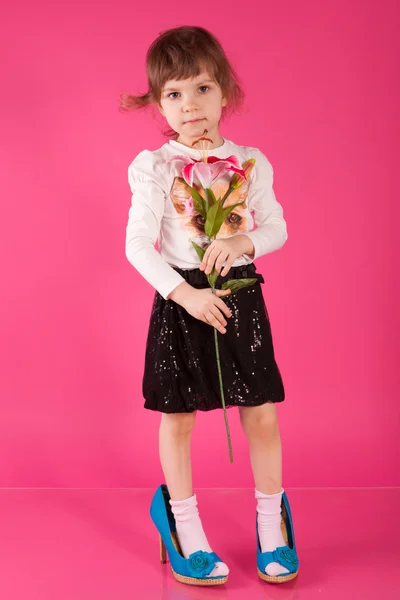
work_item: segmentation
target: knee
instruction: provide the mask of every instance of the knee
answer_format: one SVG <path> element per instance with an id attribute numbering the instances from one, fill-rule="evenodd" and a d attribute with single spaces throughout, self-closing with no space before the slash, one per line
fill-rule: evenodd
<path id="1" fill-rule="evenodd" d="M 162 424 L 167 427 L 171 435 L 175 437 L 183 437 L 190 436 L 193 430 L 195 419 L 195 412 L 191 413 L 162 413 Z"/>
<path id="2" fill-rule="evenodd" d="M 270 438 L 279 435 L 279 428 L 275 404 L 270 403 L 257 407 L 246 407 L 246 411 L 240 411 L 240 419 L 244 432 L 248 438 Z"/>

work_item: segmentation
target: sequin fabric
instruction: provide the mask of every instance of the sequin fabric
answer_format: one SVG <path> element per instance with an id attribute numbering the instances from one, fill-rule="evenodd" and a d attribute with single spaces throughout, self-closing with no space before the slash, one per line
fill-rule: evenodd
<path id="1" fill-rule="evenodd" d="M 156 291 L 152 307 L 145 353 L 145 364 L 142 388 L 145 408 L 166 413 L 192 412 L 196 410 L 207 411 L 222 407 L 214 339 L 214 327 L 192 316 L 182 307 L 171 299 L 166 300 Z M 227 318 L 226 334 L 218 333 L 219 349 L 226 407 L 259 405 L 268 402 L 282 402 L 285 397 L 283 382 L 275 357 L 269 316 L 261 288 L 265 282 L 262 274 L 258 273 L 254 262 L 246 265 L 232 267 L 226 276 L 217 278 L 216 288 L 220 289 L 222 284 L 229 279 L 256 278 L 256 283 L 222 299 L 232 312 L 232 317 Z M 207 277 L 199 268 L 188 270 L 173 267 L 192 286 L 198 288 L 209 288 Z"/>

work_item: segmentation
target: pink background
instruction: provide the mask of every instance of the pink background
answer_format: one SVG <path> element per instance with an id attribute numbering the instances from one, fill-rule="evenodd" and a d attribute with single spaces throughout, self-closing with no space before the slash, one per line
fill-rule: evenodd
<path id="1" fill-rule="evenodd" d="M 219 37 L 243 82 L 247 97 L 243 114 L 222 124 L 221 134 L 237 143 L 260 147 L 275 167 L 275 192 L 284 209 L 290 238 L 281 250 L 256 261 L 267 282 L 263 288 L 271 318 L 277 359 L 284 377 L 287 399 L 278 407 L 284 454 L 284 486 L 398 486 L 399 418 L 399 265 L 397 147 L 399 94 L 395 57 L 399 49 L 395 2 L 295 1 L 256 4 L 243 12 L 208 1 L 188 6 L 187 2 L 148 4 L 127 2 L 72 2 L 62 5 L 24 1 L 6 8 L 0 42 L 5 65 L 1 80 L 1 170 L 2 232 L 1 354 L 0 487 L 152 487 L 164 481 L 158 459 L 158 414 L 144 410 L 141 389 L 145 339 L 154 291 L 127 262 L 124 251 L 126 224 L 130 199 L 126 168 L 140 150 L 158 148 L 164 141 L 161 115 L 117 112 L 120 92 L 145 92 L 145 50 L 162 29 L 185 24 L 204 25 Z M 246 440 L 235 408 L 229 412 L 235 464 L 229 465 L 223 412 L 199 413 L 192 442 L 194 487 L 249 487 L 253 485 Z"/>

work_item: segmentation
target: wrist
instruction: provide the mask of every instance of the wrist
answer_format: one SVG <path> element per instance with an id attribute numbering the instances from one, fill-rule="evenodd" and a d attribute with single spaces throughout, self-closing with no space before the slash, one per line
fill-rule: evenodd
<path id="1" fill-rule="evenodd" d="M 238 237 L 240 241 L 240 250 L 241 254 L 246 254 L 250 256 L 250 259 L 254 257 L 255 250 L 254 245 L 251 239 L 248 235 L 244 234 L 240 234 L 236 237 Z"/>
<path id="2" fill-rule="evenodd" d="M 187 281 L 183 281 L 168 294 L 167 300 L 172 300 L 178 304 L 184 307 L 184 300 L 187 295 L 193 288 Z"/>

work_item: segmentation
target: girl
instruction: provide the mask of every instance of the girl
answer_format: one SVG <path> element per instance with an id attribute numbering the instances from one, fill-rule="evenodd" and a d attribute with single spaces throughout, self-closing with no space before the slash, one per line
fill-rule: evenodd
<path id="1" fill-rule="evenodd" d="M 126 255 L 130 263 L 155 289 L 146 347 L 143 383 L 144 408 L 162 413 L 159 432 L 159 452 L 166 483 L 159 486 L 152 499 L 150 515 L 159 533 L 161 561 L 165 562 L 167 549 L 174 576 L 181 582 L 200 585 L 215 585 L 227 582 L 229 567 L 212 549 L 204 532 L 192 486 L 190 443 L 196 412 L 222 408 L 216 365 L 213 327 L 220 331 L 219 342 L 227 409 L 238 406 L 242 426 L 248 441 L 255 484 L 257 568 L 259 577 L 268 582 L 284 582 L 297 576 L 298 563 L 289 503 L 282 485 L 282 454 L 276 407 L 285 397 L 281 375 L 275 359 L 269 318 L 261 287 L 263 276 L 255 270 L 254 259 L 279 249 L 288 237 L 282 208 L 273 192 L 273 167 L 258 148 L 238 145 L 220 135 L 220 121 L 229 109 L 234 110 L 241 105 L 244 96 L 237 77 L 217 39 L 204 28 L 184 26 L 164 31 L 149 47 L 146 62 L 149 91 L 141 96 L 121 95 L 121 108 L 127 110 L 155 105 L 171 128 L 166 134 L 172 138 L 156 150 L 142 150 L 128 167 L 128 176 L 132 197 L 126 232 Z M 196 142 L 206 130 L 210 154 L 218 158 L 237 157 L 241 165 L 251 157 L 256 160 L 251 176 L 237 191 L 232 203 L 243 202 L 226 219 L 217 238 L 208 245 L 201 263 L 190 240 L 205 245 L 204 218 L 190 208 L 190 197 L 176 162 L 168 160 L 177 155 L 200 160 Z M 220 287 L 227 279 L 256 278 L 256 284 L 233 293 Z M 206 276 L 215 267 L 218 276 L 214 294 Z M 158 238 L 160 254 L 154 247 Z"/>

